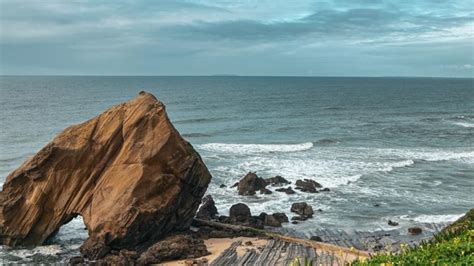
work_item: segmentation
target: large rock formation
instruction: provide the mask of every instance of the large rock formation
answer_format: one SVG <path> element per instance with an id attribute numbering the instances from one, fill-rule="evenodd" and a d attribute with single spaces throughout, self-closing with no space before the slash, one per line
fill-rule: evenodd
<path id="1" fill-rule="evenodd" d="M 126 249 L 135 250 L 150 245 L 170 232 L 184 230 L 189 227 L 211 179 L 211 175 L 199 155 L 188 142 L 183 139 L 168 119 L 164 105 L 151 94 L 141 92 L 138 97 L 127 102 L 114 106 L 98 116 L 84 123 L 67 128 L 36 154 L 8 176 L 0 196 L 0 243 L 11 246 L 42 244 L 63 225 L 75 217 L 81 215 L 90 235 L 81 248 L 82 254 L 91 259 L 101 258 L 111 249 L 117 250 Z"/>

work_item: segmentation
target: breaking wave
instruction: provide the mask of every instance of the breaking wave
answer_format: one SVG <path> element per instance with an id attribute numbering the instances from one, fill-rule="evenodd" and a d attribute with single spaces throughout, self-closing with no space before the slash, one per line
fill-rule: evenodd
<path id="1" fill-rule="evenodd" d="M 312 142 L 305 142 L 307 143 L 293 144 L 235 144 L 213 143 L 198 145 L 200 149 L 211 152 L 222 152 L 234 154 L 249 154 L 262 153 L 285 152 L 292 152 L 305 151 L 310 149 L 314 146 Z"/>

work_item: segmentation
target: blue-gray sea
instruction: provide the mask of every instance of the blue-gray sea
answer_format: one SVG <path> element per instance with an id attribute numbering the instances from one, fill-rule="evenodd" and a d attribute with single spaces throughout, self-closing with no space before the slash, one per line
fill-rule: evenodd
<path id="1" fill-rule="evenodd" d="M 233 203 L 243 202 L 249 205 L 253 214 L 279 212 L 285 212 L 291 218 L 290 207 L 293 202 L 306 201 L 316 209 L 323 209 L 314 218 L 297 225 L 288 224 L 284 226 L 303 231 L 320 227 L 328 228 L 368 230 L 388 229 L 387 219 L 400 222 L 400 228 L 426 222 L 442 223 L 455 220 L 474 205 L 474 79 L 415 78 L 261 77 L 216 76 L 212 77 L 153 77 L 39 76 L 35 77 L 15 76 L 2 76 L 0 82 L 0 184 L 12 170 L 35 153 L 65 127 L 82 122 L 100 113 L 111 106 L 135 97 L 140 90 L 149 91 L 165 103 L 170 118 L 178 130 L 200 153 L 214 177 L 207 192 L 214 197 L 220 214 L 226 214 Z M 32 249 L 12 249 L 0 247 L 0 262 L 58 261 L 78 253 L 77 248 L 88 235 L 79 217 L 63 227 L 52 244 Z M 287 195 L 279 192 L 251 197 L 238 196 L 236 190 L 229 187 L 249 171 L 255 171 L 261 177 L 280 175 L 293 182 L 303 178 L 314 179 L 330 189 L 329 193 Z M 228 188 L 218 188 L 225 183 Z"/>

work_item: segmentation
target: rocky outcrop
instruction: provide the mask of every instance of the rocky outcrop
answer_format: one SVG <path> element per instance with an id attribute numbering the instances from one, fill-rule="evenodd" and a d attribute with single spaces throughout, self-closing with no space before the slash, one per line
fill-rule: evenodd
<path id="1" fill-rule="evenodd" d="M 261 194 L 270 194 L 269 190 L 265 188 L 267 186 L 267 182 L 262 178 L 258 177 L 255 173 L 251 172 L 250 172 L 242 178 L 238 183 L 237 186 L 239 195 L 255 195 L 256 191 L 260 191 Z"/>
<path id="2" fill-rule="evenodd" d="M 290 182 L 281 176 L 278 176 L 277 174 L 277 176 L 265 179 L 268 185 L 277 186 L 287 185 L 291 183 L 292 182 Z"/>
<path id="3" fill-rule="evenodd" d="M 315 193 L 319 192 L 317 190 L 318 188 L 322 188 L 322 185 L 315 181 L 310 179 L 306 179 L 302 180 L 297 180 L 295 184 L 295 189 L 297 189 L 303 192 Z"/>
<path id="4" fill-rule="evenodd" d="M 201 219 L 208 220 L 215 219 L 217 216 L 218 212 L 213 199 L 211 195 L 207 195 L 202 199 L 202 203 L 198 210 L 197 215 L 196 213 L 196 218 Z"/>
<path id="5" fill-rule="evenodd" d="M 287 194 L 293 194 L 297 193 L 290 187 L 292 186 L 285 188 L 279 188 L 274 191 L 280 192 L 283 192 Z"/>
<path id="6" fill-rule="evenodd" d="M 292 217 L 292 220 L 297 220 L 295 221 L 303 220 L 307 220 L 307 219 L 312 217 L 314 213 L 313 209 L 311 206 L 304 202 L 300 202 L 296 203 L 293 203 L 291 207 L 291 211 L 299 215 L 297 216 Z"/>
<path id="7" fill-rule="evenodd" d="M 90 259 L 101 258 L 111 250 L 135 249 L 144 245 L 151 244 L 164 237 L 170 232 L 185 230 L 190 226 L 197 209 L 211 179 L 211 175 L 199 155 L 188 142 L 184 140 L 173 126 L 167 116 L 164 105 L 149 93 L 141 92 L 139 96 L 125 103 L 114 106 L 98 116 L 84 123 L 67 128 L 36 154 L 8 176 L 0 194 L 0 243 L 11 246 L 22 245 L 39 245 L 56 233 L 61 226 L 80 214 L 90 235 L 81 248 L 81 252 Z"/>
<path id="8" fill-rule="evenodd" d="M 229 224 L 240 225 L 262 229 L 264 228 L 264 226 L 280 227 L 282 223 L 288 222 L 288 217 L 284 213 L 280 213 L 268 214 L 262 212 L 259 216 L 252 216 L 250 209 L 248 206 L 242 203 L 239 203 L 232 205 L 229 212 L 229 216 L 219 216 L 219 222 Z"/>
<path id="9" fill-rule="evenodd" d="M 207 250 L 206 246 L 202 239 L 195 239 L 188 235 L 175 235 L 158 242 L 152 246 L 146 251 L 142 253 L 137 261 L 139 265 L 148 265 L 160 263 L 164 261 L 183 259 L 188 259 L 200 257 L 210 254 Z"/>

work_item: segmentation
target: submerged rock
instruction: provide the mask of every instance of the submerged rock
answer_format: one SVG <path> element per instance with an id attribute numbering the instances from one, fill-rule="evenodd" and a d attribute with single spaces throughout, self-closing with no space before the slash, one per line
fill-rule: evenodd
<path id="1" fill-rule="evenodd" d="M 256 190 L 257 191 L 261 191 L 261 194 L 268 194 L 265 187 L 267 186 L 267 185 L 266 181 L 262 178 L 258 177 L 255 173 L 251 172 L 250 172 L 246 175 L 239 181 L 237 186 L 239 195 L 255 195 Z"/>
<path id="2" fill-rule="evenodd" d="M 293 194 L 297 193 L 290 187 L 292 186 L 285 188 L 279 188 L 274 191 L 280 192 L 283 192 L 287 194 Z"/>
<path id="3" fill-rule="evenodd" d="M 90 259 L 97 259 L 103 257 L 111 250 L 133 249 L 146 242 L 151 243 L 166 236 L 169 232 L 180 231 L 189 228 L 197 209 L 211 179 L 210 173 L 198 154 L 189 143 L 185 141 L 171 123 L 166 113 L 164 105 L 149 93 L 141 92 L 139 96 L 127 102 L 112 107 L 100 115 L 79 125 L 68 127 L 35 155 L 8 176 L 0 194 L 0 239 L 2 244 L 11 246 L 24 245 L 40 245 L 57 232 L 60 226 L 67 223 L 77 216 L 81 214 L 90 236 L 81 247 L 81 252 Z"/>
<path id="4" fill-rule="evenodd" d="M 388 220 L 388 225 L 393 226 L 398 226 L 399 224 L 400 223 L 390 220 Z"/>

